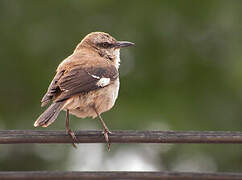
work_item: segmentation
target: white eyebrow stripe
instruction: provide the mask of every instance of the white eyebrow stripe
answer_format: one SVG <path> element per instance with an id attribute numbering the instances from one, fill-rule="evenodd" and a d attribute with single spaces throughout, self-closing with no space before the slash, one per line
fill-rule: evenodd
<path id="1" fill-rule="evenodd" d="M 109 83 L 110 85 L 110 78 L 106 78 L 105 77 L 101 78 L 97 83 L 97 86 L 103 87 L 108 85 Z"/>

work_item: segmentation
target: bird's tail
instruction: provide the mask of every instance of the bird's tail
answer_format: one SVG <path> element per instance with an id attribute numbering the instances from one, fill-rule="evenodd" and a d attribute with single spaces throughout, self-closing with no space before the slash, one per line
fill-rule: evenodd
<path id="1" fill-rule="evenodd" d="M 46 127 L 53 123 L 56 119 L 58 115 L 62 109 L 63 106 L 65 102 L 55 102 L 49 106 L 38 118 L 35 122 L 34 125 L 36 127 L 40 126 L 45 127 Z"/>

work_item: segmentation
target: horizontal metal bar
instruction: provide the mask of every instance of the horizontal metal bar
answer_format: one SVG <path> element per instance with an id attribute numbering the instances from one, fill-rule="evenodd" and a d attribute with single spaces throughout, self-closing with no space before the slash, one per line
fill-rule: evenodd
<path id="1" fill-rule="evenodd" d="M 68 180 L 83 179 L 88 180 L 93 179 L 97 180 L 124 179 L 154 180 L 157 179 L 162 180 L 166 179 L 187 180 L 206 180 L 235 180 L 242 179 L 242 173 L 206 173 L 184 172 L 165 172 L 167 171 L 161 172 L 139 172 L 117 171 L 111 171 L 103 172 L 105 171 L 91 172 L 79 172 L 75 171 L 71 172 L 51 171 L 6 171 L 4 172 L 0 172 L 0 179 L 7 180 L 18 180 L 39 179 L 43 180 L 47 179 L 58 180 Z"/>
<path id="2" fill-rule="evenodd" d="M 242 132 L 216 131 L 112 131 L 109 137 L 111 143 L 242 143 Z M 69 135 L 67 135 L 65 131 L 57 131 L 43 130 L 39 131 L 35 130 L 2 130 L 0 133 L 0 144 L 6 144 L 29 143 L 72 143 L 72 140 Z M 76 131 L 75 134 L 77 138 L 79 143 L 105 143 L 104 137 L 101 131 Z"/>

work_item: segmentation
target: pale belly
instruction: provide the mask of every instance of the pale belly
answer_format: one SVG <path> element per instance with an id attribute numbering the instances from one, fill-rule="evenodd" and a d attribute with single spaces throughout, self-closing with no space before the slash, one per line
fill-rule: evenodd
<path id="1" fill-rule="evenodd" d="M 67 100 L 67 101 L 63 107 L 63 110 L 69 109 L 70 114 L 72 114 L 80 118 L 93 117 L 94 119 L 97 115 L 93 108 L 94 105 L 95 107 L 99 113 L 100 114 L 106 111 L 107 111 L 113 107 L 118 96 L 119 86 L 119 79 L 118 79 L 114 81 L 114 83 L 107 86 L 103 88 L 89 92 L 89 93 L 82 95 L 78 95 L 71 98 Z"/>

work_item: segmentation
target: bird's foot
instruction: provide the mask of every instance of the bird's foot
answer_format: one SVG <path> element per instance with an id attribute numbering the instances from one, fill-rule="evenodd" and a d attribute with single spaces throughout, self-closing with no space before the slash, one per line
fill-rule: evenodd
<path id="1" fill-rule="evenodd" d="M 78 148 L 77 147 L 75 143 L 78 143 L 78 140 L 73 131 L 70 130 L 72 129 L 70 129 L 66 130 L 66 133 L 69 134 L 72 139 L 73 140 L 72 145 L 74 148 Z"/>
<path id="2" fill-rule="evenodd" d="M 107 144 L 108 151 L 110 151 L 111 145 L 109 139 L 109 134 L 110 134 L 112 133 L 108 130 L 110 129 L 105 128 L 103 132 L 103 134 Z"/>

